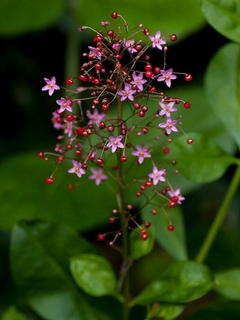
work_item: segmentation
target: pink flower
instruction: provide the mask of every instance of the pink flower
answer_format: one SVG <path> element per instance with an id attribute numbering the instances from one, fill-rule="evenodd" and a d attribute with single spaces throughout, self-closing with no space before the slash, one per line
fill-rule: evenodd
<path id="1" fill-rule="evenodd" d="M 96 59 L 101 60 L 102 53 L 101 55 L 101 52 L 98 50 L 99 49 L 94 47 L 88 46 L 89 51 L 90 49 L 89 56 L 89 57 L 94 58 L 98 58 Z"/>
<path id="2" fill-rule="evenodd" d="M 131 84 L 135 84 L 139 90 L 143 91 L 143 84 L 144 84 L 148 81 L 145 79 L 143 79 L 143 75 L 142 71 L 138 76 L 135 71 L 134 71 L 132 75 L 133 81 L 132 80 Z"/>
<path id="3" fill-rule="evenodd" d="M 155 165 L 153 168 L 153 169 L 152 173 L 148 174 L 148 177 L 152 179 L 153 179 L 153 184 L 156 185 L 157 185 L 159 181 L 163 181 L 162 182 L 166 181 L 165 177 L 164 176 L 166 175 L 166 171 L 165 169 L 159 170 L 158 169 Z"/>
<path id="4" fill-rule="evenodd" d="M 90 178 L 88 179 L 95 180 L 96 185 L 99 185 L 100 184 L 102 180 L 106 180 L 108 177 L 104 174 L 103 173 L 103 169 L 101 168 L 96 169 L 92 168 L 89 169 L 92 171 L 92 175 L 88 177 Z"/>
<path id="5" fill-rule="evenodd" d="M 177 203 L 180 204 L 181 204 L 181 201 L 185 200 L 185 198 L 181 196 L 181 193 L 179 188 L 177 189 L 175 190 L 177 191 L 168 191 L 168 193 L 171 198 L 175 197 L 179 198 L 178 199 Z"/>
<path id="6" fill-rule="evenodd" d="M 128 40 L 124 38 L 123 41 L 123 47 L 127 49 L 131 54 L 137 52 L 137 51 L 134 47 L 134 40 Z"/>
<path id="7" fill-rule="evenodd" d="M 173 74 L 172 75 L 173 70 L 172 68 L 168 70 L 161 70 L 161 77 L 160 75 L 157 79 L 157 81 L 165 81 L 166 84 L 169 88 L 171 85 L 171 80 L 173 80 L 177 78 L 177 76 Z"/>
<path id="8" fill-rule="evenodd" d="M 71 108 L 72 101 L 68 99 L 67 101 L 66 99 L 62 97 L 61 99 L 57 100 L 56 101 L 57 104 L 60 105 L 60 109 L 57 111 L 60 113 L 64 112 L 66 110 L 70 112 L 72 112 L 72 106 Z"/>
<path id="9" fill-rule="evenodd" d="M 150 158 L 151 156 L 152 155 L 148 152 L 147 151 L 148 147 L 146 146 L 142 147 L 138 145 L 136 145 L 136 150 L 132 152 L 132 156 L 133 155 L 138 157 L 138 163 L 141 164 L 143 163 L 145 157 L 146 158 Z"/>
<path id="10" fill-rule="evenodd" d="M 166 128 L 166 132 L 167 134 L 171 134 L 172 131 L 177 132 L 178 132 L 178 130 L 175 126 L 175 125 L 177 122 L 177 120 L 172 120 L 169 116 L 167 119 L 166 117 L 166 122 L 164 123 L 159 124 L 159 127 L 162 128 Z"/>
<path id="11" fill-rule="evenodd" d="M 56 86 L 56 78 L 53 76 L 50 81 L 48 78 L 44 78 L 44 80 L 47 84 L 40 90 L 44 91 L 48 91 L 49 96 L 53 96 L 52 95 L 54 92 L 54 90 L 60 90 L 60 88 L 57 84 Z"/>
<path id="12" fill-rule="evenodd" d="M 161 36 L 161 32 L 159 31 L 157 31 L 154 38 L 154 36 L 149 36 L 149 38 L 152 42 L 152 46 L 153 48 L 157 47 L 160 50 L 162 50 L 162 46 L 160 45 L 165 44 L 166 44 L 166 41 L 160 38 Z"/>
<path id="13" fill-rule="evenodd" d="M 132 90 L 131 85 L 127 83 L 125 83 L 125 85 L 124 90 L 118 90 L 117 94 L 121 96 L 121 101 L 123 101 L 128 98 L 129 100 L 134 101 L 134 99 L 133 95 L 136 91 L 137 90 Z"/>
<path id="14" fill-rule="evenodd" d="M 177 111 L 177 108 L 172 107 L 174 106 L 174 102 L 171 102 L 167 104 L 163 103 L 160 101 L 159 100 L 159 105 L 160 105 L 162 109 L 159 113 L 160 116 L 167 115 L 165 116 L 169 117 L 171 116 L 171 112 Z"/>
<path id="15" fill-rule="evenodd" d="M 66 135 L 67 133 L 69 137 L 71 137 L 73 129 L 73 125 L 71 121 L 64 120 L 65 123 L 64 128 L 64 132 Z"/>
<path id="16" fill-rule="evenodd" d="M 85 170 L 82 169 L 82 164 L 79 162 L 75 160 L 72 161 L 73 167 L 74 168 L 69 169 L 68 172 L 71 173 L 75 173 L 80 179 L 82 175 L 85 174 Z"/>
<path id="17" fill-rule="evenodd" d="M 93 114 L 88 110 L 86 112 L 87 117 L 91 120 L 87 123 L 90 124 L 96 124 L 98 126 L 100 121 L 105 117 L 105 113 L 99 113 L 97 109 L 94 109 Z"/>
<path id="18" fill-rule="evenodd" d="M 110 140 L 107 145 L 107 147 L 112 147 L 112 153 L 114 153 L 117 149 L 118 148 L 124 148 L 124 147 L 123 143 L 119 142 L 122 140 L 122 135 L 117 136 L 119 137 L 109 136 L 109 140 Z"/>

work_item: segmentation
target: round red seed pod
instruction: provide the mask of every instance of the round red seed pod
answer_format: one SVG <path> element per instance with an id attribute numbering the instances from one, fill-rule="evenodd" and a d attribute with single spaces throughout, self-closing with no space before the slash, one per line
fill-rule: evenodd
<path id="1" fill-rule="evenodd" d="M 105 161 L 101 158 L 98 158 L 96 161 L 98 165 L 102 165 L 104 162 Z"/>
<path id="2" fill-rule="evenodd" d="M 172 34 L 170 37 L 170 40 L 174 42 L 175 41 L 177 40 L 177 35 L 176 34 Z"/>
<path id="3" fill-rule="evenodd" d="M 112 18 L 115 19 L 118 17 L 118 13 L 117 12 L 113 12 L 111 15 Z"/>
<path id="4" fill-rule="evenodd" d="M 68 189 L 72 191 L 72 190 L 76 189 L 75 188 L 74 184 L 69 184 L 68 187 Z"/>
<path id="5" fill-rule="evenodd" d="M 173 196 L 171 199 L 172 202 L 178 202 L 179 199 L 178 196 Z"/>
<path id="6" fill-rule="evenodd" d="M 121 162 L 126 162 L 127 161 L 127 157 L 124 155 L 122 155 L 120 159 Z"/>
<path id="7" fill-rule="evenodd" d="M 145 233 L 146 234 L 142 234 L 141 238 L 143 239 L 141 240 L 145 240 L 144 241 L 148 239 L 148 235 Z"/>
<path id="8" fill-rule="evenodd" d="M 87 79 L 86 75 L 81 74 L 80 76 L 79 74 L 79 80 L 85 82 Z"/>
<path id="9" fill-rule="evenodd" d="M 99 242 L 100 241 L 104 241 L 105 240 L 105 236 L 102 234 L 98 234 L 97 238 Z"/>
<path id="10" fill-rule="evenodd" d="M 169 225 L 168 227 L 168 231 L 174 231 L 175 227 L 173 225 Z"/>
<path id="11" fill-rule="evenodd" d="M 147 78 L 151 78 L 153 74 L 152 71 L 146 71 L 145 74 L 146 79 Z"/>
<path id="12" fill-rule="evenodd" d="M 187 141 L 188 144 L 191 144 L 195 141 L 191 138 L 188 138 Z"/>
<path id="13" fill-rule="evenodd" d="M 166 147 L 164 148 L 163 149 L 163 153 L 166 154 L 170 153 L 170 148 Z"/>
<path id="14" fill-rule="evenodd" d="M 184 103 L 184 108 L 188 108 L 187 109 L 191 107 L 191 103 L 187 101 L 187 102 Z"/>
<path id="15" fill-rule="evenodd" d="M 70 79 L 66 79 L 66 83 L 69 85 L 73 85 L 74 82 L 73 79 L 69 78 Z"/>
<path id="16" fill-rule="evenodd" d="M 134 106 L 134 110 L 135 108 L 136 110 L 140 108 L 141 106 L 139 102 L 135 102 L 133 106 Z"/>
<path id="17" fill-rule="evenodd" d="M 192 75 L 191 74 L 187 74 L 186 76 L 185 74 L 185 81 L 189 82 L 190 81 L 192 80 Z"/>
<path id="18" fill-rule="evenodd" d="M 108 30 L 107 32 L 108 36 L 112 37 L 113 35 L 114 37 L 114 31 L 112 30 Z"/>
<path id="19" fill-rule="evenodd" d="M 52 177 L 48 177 L 47 179 L 46 177 L 46 183 L 48 184 L 52 184 L 54 181 Z"/>
<path id="20" fill-rule="evenodd" d="M 152 65 L 150 64 L 146 64 L 144 68 L 146 72 L 147 71 L 151 71 L 152 69 Z"/>
<path id="21" fill-rule="evenodd" d="M 69 114 L 67 115 L 66 116 L 66 120 L 70 122 L 74 120 L 74 116 L 70 114 Z"/>
<path id="22" fill-rule="evenodd" d="M 44 157 L 44 153 L 43 152 L 39 152 L 38 155 L 39 158 L 43 158 Z"/>
<path id="23" fill-rule="evenodd" d="M 172 201 L 169 203 L 169 207 L 172 208 L 174 208 L 176 205 L 176 203 Z"/>
<path id="24" fill-rule="evenodd" d="M 146 27 L 143 31 L 143 33 L 147 36 L 149 36 L 150 32 L 151 31 L 147 28 Z"/>

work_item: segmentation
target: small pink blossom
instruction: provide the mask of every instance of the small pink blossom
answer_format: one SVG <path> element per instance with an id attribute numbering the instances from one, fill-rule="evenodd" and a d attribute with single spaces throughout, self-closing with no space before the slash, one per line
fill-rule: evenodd
<path id="1" fill-rule="evenodd" d="M 177 189 L 175 190 L 177 191 L 168 191 L 168 193 L 171 198 L 173 197 L 177 197 L 178 199 L 177 203 L 180 204 L 181 204 L 182 201 L 185 200 L 185 197 L 181 196 L 181 193 L 179 188 Z"/>
<path id="2" fill-rule="evenodd" d="M 109 140 L 110 140 L 107 145 L 107 147 L 112 147 L 112 153 L 114 153 L 117 149 L 118 148 L 124 148 L 124 146 L 122 142 L 121 141 L 123 137 L 122 136 L 122 135 L 117 136 L 119 137 L 109 136 Z"/>
<path id="3" fill-rule="evenodd" d="M 169 117 L 171 116 L 171 112 L 173 112 L 177 111 L 177 108 L 172 107 L 174 106 L 174 102 L 170 102 L 167 104 L 163 103 L 160 101 L 159 100 L 159 105 L 160 105 L 162 109 L 159 113 L 160 116 L 166 115 L 164 116 Z"/>
<path id="4" fill-rule="evenodd" d="M 69 169 L 68 172 L 71 173 L 75 173 L 80 179 L 82 175 L 85 174 L 85 170 L 82 169 L 82 164 L 79 162 L 75 160 L 72 161 L 73 167 L 74 168 Z"/>
<path id="5" fill-rule="evenodd" d="M 99 185 L 100 184 L 102 180 L 106 180 L 108 177 L 103 173 L 103 169 L 101 168 L 96 169 L 92 168 L 89 169 L 92 171 L 92 175 L 89 176 L 89 179 L 94 180 L 95 180 L 96 185 Z"/>
<path id="6" fill-rule="evenodd" d="M 44 91 L 48 91 L 49 96 L 53 96 L 52 95 L 54 92 L 54 90 L 60 90 L 60 88 L 56 83 L 56 78 L 53 76 L 50 81 L 48 78 L 44 78 L 44 80 L 47 84 L 40 90 Z"/>
<path id="7" fill-rule="evenodd" d="M 102 21 L 101 24 L 104 28 L 105 27 L 111 24 L 110 23 L 109 21 Z"/>
<path id="8" fill-rule="evenodd" d="M 57 100 L 56 99 L 56 103 L 60 106 L 60 109 L 57 111 L 60 113 L 64 112 L 66 110 L 70 112 L 72 112 L 72 106 L 71 108 L 72 102 L 72 101 L 68 99 L 66 99 L 62 97 L 61 99 Z"/>
<path id="9" fill-rule="evenodd" d="M 98 126 L 100 121 L 105 117 L 105 113 L 99 113 L 97 109 L 94 109 L 93 114 L 88 110 L 86 112 L 87 117 L 91 120 L 87 123 L 90 124 L 96 124 Z"/>
<path id="10" fill-rule="evenodd" d="M 100 49 L 94 47 L 88 46 L 89 51 L 90 49 L 89 53 L 89 57 L 94 58 L 98 58 L 96 59 L 101 60 L 102 53 L 98 50 Z"/>
<path id="11" fill-rule="evenodd" d="M 66 135 L 67 133 L 70 138 L 72 135 L 73 129 L 73 125 L 71 121 L 64 120 L 65 123 L 64 128 L 64 132 Z"/>
<path id="12" fill-rule="evenodd" d="M 127 49 L 131 54 L 137 52 L 137 51 L 134 47 L 134 42 L 136 41 L 132 40 L 128 40 L 124 38 L 123 41 L 123 47 Z"/>
<path id="13" fill-rule="evenodd" d="M 148 81 L 145 79 L 143 79 L 143 75 L 142 71 L 138 76 L 135 71 L 132 74 L 133 82 L 132 80 L 131 84 L 135 84 L 139 90 L 143 91 L 143 84 L 144 84 Z"/>
<path id="14" fill-rule="evenodd" d="M 165 169 L 159 170 L 158 169 L 155 165 L 153 168 L 153 169 L 152 173 L 148 174 L 148 177 L 152 179 L 153 179 L 153 184 L 156 185 L 157 185 L 159 181 L 163 181 L 162 182 L 166 181 L 165 177 L 164 176 L 166 175 L 166 171 Z"/>
<path id="15" fill-rule="evenodd" d="M 131 85 L 127 83 L 125 83 L 125 85 L 124 90 L 118 90 L 117 94 L 121 96 L 121 101 L 123 101 L 127 99 L 127 98 L 132 101 L 134 101 L 134 99 L 133 94 L 136 93 L 136 90 L 132 90 Z"/>
<path id="16" fill-rule="evenodd" d="M 151 155 L 148 151 L 147 153 L 148 146 L 140 147 L 142 146 L 136 145 L 136 150 L 132 152 L 132 156 L 133 155 L 138 157 L 138 163 L 141 164 L 143 163 L 145 157 L 146 158 L 150 158 L 151 156 Z"/>
<path id="17" fill-rule="evenodd" d="M 60 115 L 55 111 L 53 112 L 52 113 L 52 118 L 51 118 L 53 125 L 54 128 L 58 130 L 62 129 L 64 126 L 63 124 L 56 121 L 56 119 L 59 119 L 60 117 Z"/>
<path id="18" fill-rule="evenodd" d="M 157 31 L 154 38 L 154 36 L 149 36 L 149 38 L 152 42 L 152 46 L 153 48 L 157 47 L 160 50 L 162 50 L 162 46 L 160 45 L 165 44 L 166 44 L 166 41 L 162 39 L 161 38 L 161 32 L 159 31 Z"/>
<path id="19" fill-rule="evenodd" d="M 164 123 L 160 123 L 159 126 L 161 128 L 166 128 L 166 132 L 169 136 L 170 135 L 172 131 L 177 132 L 178 132 L 178 130 L 175 126 L 176 123 L 177 125 L 177 120 L 172 120 L 169 116 L 167 119 L 166 117 L 166 122 Z"/>
<path id="20" fill-rule="evenodd" d="M 177 78 L 177 76 L 173 74 L 173 70 L 172 68 L 168 70 L 161 70 L 161 77 L 160 75 L 157 79 L 157 81 L 164 81 L 169 88 L 171 85 L 171 80 L 173 80 Z"/>

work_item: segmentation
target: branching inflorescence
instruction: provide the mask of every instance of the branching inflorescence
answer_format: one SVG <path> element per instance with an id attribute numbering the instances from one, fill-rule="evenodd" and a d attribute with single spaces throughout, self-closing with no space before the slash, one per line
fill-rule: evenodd
<path id="1" fill-rule="evenodd" d="M 133 221 L 139 229 L 142 239 L 146 241 L 148 237 L 146 228 L 150 227 L 150 221 L 140 225 L 136 220 L 137 216 L 141 211 L 141 206 L 134 211 L 131 204 L 125 204 L 124 194 L 130 185 L 139 184 L 135 196 L 145 198 L 143 206 L 153 203 L 152 214 L 156 214 L 159 208 L 165 212 L 166 205 L 171 208 L 181 204 L 184 199 L 179 188 L 174 190 L 168 180 L 167 170 L 160 164 L 159 149 L 164 154 L 168 154 L 171 148 L 164 146 L 159 148 L 159 140 L 163 139 L 167 143 L 171 142 L 171 138 L 181 127 L 181 116 L 175 116 L 179 106 L 190 108 L 190 102 L 168 96 L 163 92 L 158 91 L 157 87 L 164 82 L 168 89 L 179 74 L 183 76 L 186 81 L 192 81 L 192 76 L 186 73 L 174 72 L 172 68 L 166 70 L 167 39 L 174 42 L 177 38 L 175 34 L 164 37 L 158 30 L 153 37 L 148 30 L 139 25 L 134 30 L 129 30 L 128 25 L 122 16 L 115 12 L 111 15 L 113 19 L 122 18 L 124 32 L 119 26 L 117 32 L 110 29 L 110 21 L 100 23 L 104 31 L 97 31 L 87 26 L 80 27 L 79 32 L 90 28 L 94 33 L 93 44 L 88 46 L 88 52 L 82 54 L 87 61 L 82 64 L 78 78 L 67 79 L 66 83 L 70 86 L 77 80 L 81 81 L 82 86 L 74 90 L 57 86 L 55 76 L 50 79 L 45 78 L 46 85 L 41 89 L 51 96 L 55 90 L 65 89 L 66 95 L 56 100 L 58 107 L 52 114 L 52 120 L 54 128 L 64 133 L 58 136 L 59 141 L 55 147 L 55 153 L 40 152 L 39 157 L 48 159 L 49 155 L 56 157 L 59 166 L 64 160 L 71 161 L 67 170 L 69 174 L 76 174 L 79 179 L 84 179 L 87 175 L 89 180 L 94 180 L 97 186 L 105 182 L 117 195 L 118 208 L 113 210 L 114 216 L 109 218 L 109 222 L 114 222 L 117 214 L 121 215 L 122 222 L 121 227 L 109 245 L 113 244 L 117 236 L 121 235 L 124 227 L 130 228 L 129 223 Z M 151 47 L 163 52 L 163 67 L 152 65 L 150 56 L 145 52 Z M 143 45 L 143 40 L 134 41 L 134 36 L 142 33 L 147 39 L 147 44 Z M 45 180 L 49 184 L 54 183 L 53 174 Z M 104 241 L 107 234 L 98 234 L 98 240 Z M 167 215 L 169 222 L 168 230 L 173 231 L 174 227 Z M 86 110 L 85 105 L 91 103 L 91 108 Z M 191 144 L 193 140 L 187 137 L 187 143 Z M 68 188 L 73 189 L 77 185 L 71 184 Z M 161 200 L 156 201 L 160 196 Z M 148 170 L 147 174 L 143 173 Z"/>

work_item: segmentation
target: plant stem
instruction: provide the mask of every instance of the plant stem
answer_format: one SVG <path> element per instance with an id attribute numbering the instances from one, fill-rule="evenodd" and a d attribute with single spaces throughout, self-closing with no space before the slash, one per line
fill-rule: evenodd
<path id="1" fill-rule="evenodd" d="M 196 262 L 200 263 L 204 262 L 209 251 L 223 222 L 225 218 L 228 211 L 228 209 L 237 190 L 238 186 L 240 182 L 240 165 L 238 165 L 233 177 L 231 181 L 228 189 L 226 193 L 221 206 L 217 213 L 217 214 L 203 243 L 202 246 L 199 251 L 195 260 Z"/>
<path id="2" fill-rule="evenodd" d="M 128 230 L 126 226 L 126 214 L 124 208 L 124 185 L 122 168 L 121 155 L 121 151 L 122 150 L 118 149 L 117 154 L 118 168 L 117 173 L 118 189 L 117 198 L 118 208 L 120 216 L 121 226 L 122 249 L 123 266 L 126 261 L 127 261 L 129 248 L 128 247 Z M 124 274 L 123 285 L 123 293 L 124 297 L 123 308 L 123 315 L 122 320 L 128 320 L 129 318 L 129 276 L 128 269 L 126 269 L 126 273 Z M 118 98 L 118 123 L 121 124 L 122 120 L 122 103 L 119 96 Z M 119 124 L 118 130 L 118 134 L 121 135 L 121 127 Z M 119 84 L 119 88 L 120 88 L 122 84 Z"/>

